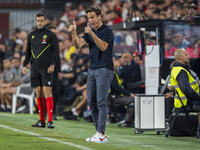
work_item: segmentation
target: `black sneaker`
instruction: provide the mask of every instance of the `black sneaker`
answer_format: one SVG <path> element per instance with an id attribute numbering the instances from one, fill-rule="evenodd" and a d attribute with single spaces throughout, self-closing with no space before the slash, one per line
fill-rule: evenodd
<path id="1" fill-rule="evenodd" d="M 44 123 L 40 120 L 35 124 L 31 126 L 34 127 L 38 127 L 45 128 L 45 123 Z"/>
<path id="2" fill-rule="evenodd" d="M 56 117 L 56 115 L 53 115 L 52 118 L 54 120 L 59 121 L 59 118 Z"/>
<path id="3" fill-rule="evenodd" d="M 70 120 L 75 120 L 76 121 L 77 120 L 77 116 L 73 115 L 64 116 L 66 115 L 62 116 L 65 118 L 63 119 Z"/>
<path id="4" fill-rule="evenodd" d="M 0 112 L 6 112 L 6 110 L 0 107 Z"/>
<path id="5" fill-rule="evenodd" d="M 54 128 L 55 127 L 52 121 L 51 121 L 47 123 L 47 127 L 50 128 Z"/>
<path id="6" fill-rule="evenodd" d="M 72 110 L 63 112 L 63 115 L 66 116 L 72 115 L 74 114 L 70 111 Z"/>
<path id="7" fill-rule="evenodd" d="M 6 108 L 6 112 L 11 112 L 11 108 Z"/>

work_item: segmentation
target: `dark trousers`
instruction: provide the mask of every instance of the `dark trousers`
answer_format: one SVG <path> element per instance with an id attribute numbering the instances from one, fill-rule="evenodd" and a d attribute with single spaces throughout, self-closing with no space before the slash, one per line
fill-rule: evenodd
<path id="1" fill-rule="evenodd" d="M 123 109 L 125 110 L 125 122 L 128 123 L 132 124 L 134 120 L 134 106 L 129 106 L 129 104 L 134 103 L 134 99 L 133 97 L 125 96 L 117 96 L 113 99 L 112 100 L 113 102 L 111 103 L 123 106 L 127 106 L 127 109 Z"/>
<path id="2" fill-rule="evenodd" d="M 58 78 L 58 74 L 57 76 L 54 72 L 53 77 L 53 81 L 52 92 L 54 104 L 53 107 L 53 114 L 57 113 L 56 112 L 56 106 L 58 102 L 60 94 L 60 80 Z"/>
<path id="3" fill-rule="evenodd" d="M 93 119 L 96 130 L 96 131 L 105 133 L 106 123 L 108 110 L 107 112 L 107 102 L 110 86 L 113 78 L 114 72 L 108 69 L 104 68 L 94 70 L 88 69 L 87 86 L 87 98 L 88 104 L 91 110 L 91 114 Z"/>

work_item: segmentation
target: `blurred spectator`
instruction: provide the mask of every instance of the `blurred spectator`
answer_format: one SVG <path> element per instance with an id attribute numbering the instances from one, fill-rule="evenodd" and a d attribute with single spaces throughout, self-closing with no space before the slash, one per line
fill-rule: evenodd
<path id="1" fill-rule="evenodd" d="M 73 4 L 71 2 L 67 2 L 65 5 L 65 11 L 63 15 L 63 16 L 68 17 L 69 17 L 69 16 L 71 9 L 71 8 Z"/>
<path id="2" fill-rule="evenodd" d="M 64 118 L 68 120 L 77 120 L 77 117 L 80 116 L 80 115 L 85 109 L 87 105 L 87 89 L 83 90 L 83 91 L 81 96 L 77 96 L 75 101 L 74 102 L 70 107 L 66 108 L 65 109 L 63 115 L 64 113 Z"/>
<path id="3" fill-rule="evenodd" d="M 200 56 L 200 40 L 198 40 L 195 44 L 195 54 L 199 56 L 197 57 L 200 57 L 199 54 Z"/>
<path id="4" fill-rule="evenodd" d="M 87 71 L 88 67 L 89 55 L 83 54 L 77 55 L 79 54 L 74 54 L 72 55 L 73 63 L 74 63 L 73 70 L 69 73 L 63 73 L 63 78 L 66 78 L 72 80 L 70 81 L 71 85 L 69 86 L 68 84 L 67 87 L 63 87 L 64 92 L 64 96 L 67 97 L 68 97 L 72 100 L 74 100 L 77 95 L 77 94 L 81 94 L 81 92 L 80 93 L 77 93 L 77 90 L 80 90 L 79 88 L 81 88 L 81 91 L 86 87 L 86 85 L 82 87 L 81 86 L 83 85 L 79 85 L 77 82 L 78 76 L 83 72 Z"/>
<path id="5" fill-rule="evenodd" d="M 150 1 L 146 11 L 145 12 L 148 17 L 149 18 L 153 18 L 153 12 L 157 9 L 157 5 L 155 1 Z"/>
<path id="6" fill-rule="evenodd" d="M 108 25 L 113 25 L 113 23 L 111 11 L 107 11 L 104 15 L 103 17 L 102 15 L 102 20 Z"/>
<path id="7" fill-rule="evenodd" d="M 66 59 L 65 58 L 61 58 L 61 72 L 70 72 L 72 69 L 66 61 Z"/>
<path id="8" fill-rule="evenodd" d="M 177 17 L 182 19 L 185 15 L 188 15 L 186 14 L 185 13 L 185 12 L 183 4 L 181 4 L 181 3 L 177 5 Z"/>
<path id="9" fill-rule="evenodd" d="M 129 125 L 133 125 L 134 119 L 134 107 L 130 106 L 127 106 L 131 103 L 134 103 L 134 99 L 135 95 L 129 91 L 123 88 L 122 84 L 121 86 L 122 81 L 119 78 L 118 74 L 116 73 L 117 67 L 121 66 L 120 65 L 119 56 L 115 54 L 112 54 L 114 66 L 114 74 L 110 89 L 109 97 L 110 101 L 110 107 L 116 110 L 111 110 L 113 111 L 122 113 L 122 112 L 126 114 L 125 117 L 125 123 Z M 113 108 L 113 104 L 117 104 L 123 107 L 120 111 L 114 107 Z M 124 108 L 125 106 L 129 108 L 126 109 Z M 110 115 L 110 112 L 109 113 Z"/>
<path id="10" fill-rule="evenodd" d="M 160 14 L 159 17 L 159 19 L 164 19 L 162 20 L 167 19 L 166 15 L 164 14 Z"/>
<path id="11" fill-rule="evenodd" d="M 28 34 L 27 31 L 23 30 L 21 30 L 18 36 L 18 39 L 21 39 L 23 43 L 23 39 L 24 40 L 28 38 Z"/>
<path id="12" fill-rule="evenodd" d="M 64 52 L 65 48 L 64 43 L 62 40 L 59 40 L 59 54 L 60 58 L 65 58 Z"/>
<path id="13" fill-rule="evenodd" d="M 123 34 L 119 31 L 113 30 L 114 36 L 114 46 L 119 45 L 120 45 L 123 37 Z"/>
<path id="14" fill-rule="evenodd" d="M 47 16 L 46 19 L 46 26 L 48 26 L 52 25 L 53 17 Z"/>
<path id="15" fill-rule="evenodd" d="M 134 3 L 136 3 L 138 8 L 140 11 L 144 11 L 145 7 L 145 0 L 136 0 L 136 2 Z"/>
<path id="16" fill-rule="evenodd" d="M 193 34 L 191 37 L 190 41 L 192 42 L 185 48 L 187 49 L 185 49 L 190 57 L 191 58 L 198 58 L 199 56 L 200 49 L 199 48 L 199 38 L 198 34 Z"/>
<path id="17" fill-rule="evenodd" d="M 22 48 L 23 42 L 21 39 L 17 39 L 16 42 L 16 47 L 14 49 L 15 52 L 21 52 Z"/>
<path id="18" fill-rule="evenodd" d="M 12 100 L 12 94 L 14 94 L 16 93 L 16 89 L 15 86 L 19 86 L 17 85 L 21 84 L 21 80 L 20 80 L 22 76 L 22 67 L 20 67 L 20 62 L 17 58 L 13 58 L 12 61 L 12 65 L 9 59 L 7 58 L 5 59 L 4 60 L 4 68 L 7 70 L 4 70 L 2 78 L 0 85 L 1 90 L 1 106 L 0 110 L 3 111 L 11 112 Z M 15 71 L 13 71 L 12 72 L 11 67 L 13 65 L 14 69 L 15 67 Z M 6 103 L 6 107 L 5 109 L 5 105 Z"/>
<path id="19" fill-rule="evenodd" d="M 85 10 L 85 6 L 83 4 L 79 4 L 78 7 L 78 13 L 77 17 L 85 16 L 86 15 Z"/>
<path id="20" fill-rule="evenodd" d="M 119 13 L 119 12 L 114 10 L 114 11 L 111 12 L 111 16 L 112 18 L 111 19 L 113 20 L 113 24 L 115 24 L 119 23 L 123 21 Z"/>
<path id="21" fill-rule="evenodd" d="M 172 18 L 175 17 L 177 17 L 178 12 L 178 8 L 179 2 L 176 2 L 172 3 Z"/>
<path id="22" fill-rule="evenodd" d="M 72 21 L 75 20 L 76 16 L 77 18 L 78 13 L 78 9 L 74 8 L 76 7 L 71 7 L 71 9 L 69 13 L 68 19 Z"/>
<path id="23" fill-rule="evenodd" d="M 6 48 L 6 46 L 4 42 L 1 42 L 0 45 L 0 52 L 5 52 Z"/>
<path id="24" fill-rule="evenodd" d="M 59 33 L 59 38 L 58 39 L 63 41 L 64 40 L 70 40 L 71 36 L 68 31 L 64 30 L 61 30 Z"/>
<path id="25" fill-rule="evenodd" d="M 140 87 L 139 87 L 132 89 L 127 89 L 127 83 L 132 83 L 130 82 L 134 83 L 133 82 L 141 81 L 141 73 L 140 68 L 138 64 L 138 63 L 135 62 L 133 58 L 133 53 L 129 51 L 124 51 L 122 57 L 124 62 L 123 66 L 120 70 L 119 73 L 119 77 L 123 79 L 123 84 L 124 88 L 128 90 L 134 94 L 138 94 L 140 91 Z"/>
<path id="26" fill-rule="evenodd" d="M 64 52 L 64 56 L 67 61 L 70 60 L 71 56 L 71 54 L 75 53 L 76 51 L 76 49 L 73 45 L 72 41 L 68 39 L 64 40 L 64 45 L 65 49 Z"/>
<path id="27" fill-rule="evenodd" d="M 20 61 L 21 57 L 21 54 L 19 52 L 15 52 L 13 56 L 15 58 L 19 59 Z"/>
<path id="28" fill-rule="evenodd" d="M 130 21 L 131 14 L 132 12 L 132 8 L 131 10 L 132 6 L 132 3 L 134 2 L 130 1 L 126 3 L 124 3 L 122 11 L 122 15 L 123 21 Z"/>
<path id="29" fill-rule="evenodd" d="M 157 2 L 157 7 L 159 10 L 163 10 L 166 6 L 165 0 L 160 0 L 158 1 Z M 169 1 L 170 1 L 171 0 L 169 0 Z"/>
<path id="30" fill-rule="evenodd" d="M 181 48 L 186 49 L 186 48 L 190 43 L 190 42 L 186 40 L 184 36 L 185 36 L 183 31 L 175 31 L 174 36 L 174 42 L 175 46 L 179 49 Z"/>
<path id="31" fill-rule="evenodd" d="M 24 39 L 21 52 L 22 56 L 24 56 L 26 52 L 27 41 L 29 40 L 25 39 Z"/>
<path id="32" fill-rule="evenodd" d="M 135 55 L 134 58 L 135 62 L 137 62 L 139 64 L 141 73 L 141 80 L 143 80 L 144 82 L 145 78 L 145 67 L 142 59 L 142 55 Z"/>
<path id="33" fill-rule="evenodd" d="M 160 14 L 160 10 L 158 9 L 157 9 L 153 11 L 152 14 L 152 19 L 160 19 L 159 14 Z"/>
<path id="34" fill-rule="evenodd" d="M 166 39 L 165 42 L 165 58 L 174 58 L 174 53 L 177 49 L 178 48 L 174 47 L 174 43 L 172 39 Z"/>
<path id="35" fill-rule="evenodd" d="M 66 30 L 67 30 L 67 26 L 69 25 L 69 20 L 66 16 L 62 16 L 60 19 L 59 26 L 58 24 L 58 29 L 59 31 Z M 56 34 L 57 36 L 57 31 Z"/>

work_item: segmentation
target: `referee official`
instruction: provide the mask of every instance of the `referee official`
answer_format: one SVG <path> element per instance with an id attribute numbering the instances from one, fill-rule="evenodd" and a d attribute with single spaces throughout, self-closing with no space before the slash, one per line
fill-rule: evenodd
<path id="1" fill-rule="evenodd" d="M 59 52 L 58 46 L 58 42 L 57 38 L 55 34 L 49 30 L 45 28 L 46 17 L 44 13 L 38 13 L 36 16 L 36 21 L 37 29 L 31 32 L 28 37 L 27 47 L 24 64 L 23 65 L 23 71 L 22 69 L 23 74 L 27 74 L 27 67 L 26 67 L 30 60 L 31 66 L 31 86 L 35 88 L 37 98 L 38 110 L 39 111 L 40 119 L 36 124 L 32 125 L 32 127 L 42 127 L 44 128 L 46 126 L 45 121 L 45 108 L 44 97 L 45 95 L 48 118 L 47 128 L 54 128 L 54 125 L 52 121 L 53 109 L 52 85 L 53 81 L 53 74 L 58 56 L 57 56 Z"/>

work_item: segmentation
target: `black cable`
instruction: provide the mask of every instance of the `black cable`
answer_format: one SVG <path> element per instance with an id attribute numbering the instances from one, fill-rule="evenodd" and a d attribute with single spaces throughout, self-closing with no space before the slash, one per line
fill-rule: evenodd
<path id="1" fill-rule="evenodd" d="M 153 46 L 150 52 L 145 54 L 147 55 L 146 56 L 151 54 L 152 53 L 154 48 L 154 43 Z"/>

